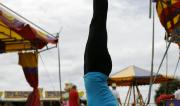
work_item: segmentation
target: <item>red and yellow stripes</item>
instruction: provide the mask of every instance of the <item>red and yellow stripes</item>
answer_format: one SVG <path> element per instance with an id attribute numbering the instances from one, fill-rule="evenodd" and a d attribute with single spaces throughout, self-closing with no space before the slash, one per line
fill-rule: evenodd
<path id="1" fill-rule="evenodd" d="M 33 91 L 29 96 L 28 98 L 25 106 L 40 106 L 40 97 L 38 87 L 38 81 L 39 83 L 38 76 L 38 57 L 37 53 L 34 53 L 31 52 L 27 53 L 19 53 L 19 65 L 21 65 L 26 79 L 29 84 L 33 89 Z"/>
<path id="2" fill-rule="evenodd" d="M 176 26 L 180 23 L 180 0 L 157 0 L 157 2 L 156 6 L 158 15 L 161 23 L 165 28 L 168 33 L 171 33 Z"/>
<path id="3" fill-rule="evenodd" d="M 0 46 L 0 51 L 1 53 L 6 52 L 16 51 L 27 50 L 41 49 L 49 43 L 53 44 L 57 44 L 58 41 L 57 38 L 50 36 L 46 34 L 42 31 L 21 20 L 21 19 L 17 17 L 12 13 L 11 13 L 5 9 L 0 7 Z"/>

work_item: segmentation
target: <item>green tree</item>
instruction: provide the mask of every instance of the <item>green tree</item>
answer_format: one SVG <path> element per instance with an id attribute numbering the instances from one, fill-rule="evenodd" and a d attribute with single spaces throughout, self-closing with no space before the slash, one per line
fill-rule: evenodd
<path id="1" fill-rule="evenodd" d="M 179 86 L 180 88 L 180 80 L 178 79 L 176 79 L 170 82 L 165 83 L 161 83 L 158 89 L 159 90 L 156 90 L 155 99 L 156 101 L 156 98 L 160 96 L 162 94 L 174 94 L 174 93 L 178 88 Z"/>

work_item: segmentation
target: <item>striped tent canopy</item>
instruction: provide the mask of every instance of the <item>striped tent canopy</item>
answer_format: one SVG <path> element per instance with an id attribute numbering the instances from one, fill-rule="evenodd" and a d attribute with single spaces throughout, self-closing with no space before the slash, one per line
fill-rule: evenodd
<path id="1" fill-rule="evenodd" d="M 165 29 L 168 34 L 168 38 L 166 39 L 174 38 L 170 40 L 177 43 L 179 43 L 180 41 L 180 0 L 155 0 L 156 4 L 157 13 L 159 17 L 161 23 Z"/>
<path id="2" fill-rule="evenodd" d="M 140 85 L 148 85 L 150 81 L 150 78 L 151 72 L 140 68 L 135 66 L 130 66 L 114 74 L 112 74 L 108 80 L 109 85 L 112 85 L 112 83 L 116 83 L 116 85 L 121 86 L 125 86 Z M 160 83 L 169 81 L 173 80 L 173 78 L 168 76 L 167 77 L 160 74 L 158 74 L 156 79 L 154 83 Z M 155 77 L 156 73 L 153 73 L 153 77 Z"/>
<path id="3" fill-rule="evenodd" d="M 11 52 L 15 51 L 30 50 L 41 49 L 49 43 L 55 44 L 58 42 L 57 38 L 56 38 L 52 36 L 48 36 L 45 32 L 41 31 L 38 29 L 27 23 L 22 20 L 17 16 L 16 15 L 5 8 L 4 7 L 0 7 L 0 53 Z"/>

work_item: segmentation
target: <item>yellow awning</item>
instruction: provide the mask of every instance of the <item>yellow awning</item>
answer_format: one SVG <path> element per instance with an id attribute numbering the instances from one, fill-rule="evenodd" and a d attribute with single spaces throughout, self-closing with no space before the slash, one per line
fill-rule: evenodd
<path id="1" fill-rule="evenodd" d="M 35 28 L 29 24 L 21 20 L 16 16 L 12 13 L 3 7 L 0 7 L 0 53 L 17 51 L 26 50 L 31 50 L 40 49 L 47 45 L 49 43 L 56 44 L 58 40 L 55 37 L 49 36 L 43 32 L 36 28 Z"/>
<path id="2" fill-rule="evenodd" d="M 150 81 L 150 78 L 151 72 L 140 68 L 135 66 L 130 66 L 110 76 L 109 81 L 108 79 L 108 83 L 111 85 L 112 83 L 116 83 L 119 86 L 130 86 L 134 84 L 139 85 L 148 85 Z M 160 74 L 158 74 L 154 83 L 160 83 L 169 81 L 173 80 L 173 78 L 169 76 L 167 76 L 167 77 Z M 153 73 L 153 77 L 155 77 L 155 75 L 157 74 Z"/>

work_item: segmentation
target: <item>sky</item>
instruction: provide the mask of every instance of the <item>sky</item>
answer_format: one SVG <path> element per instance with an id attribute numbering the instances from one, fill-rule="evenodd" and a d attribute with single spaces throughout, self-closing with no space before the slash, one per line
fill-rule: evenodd
<path id="1" fill-rule="evenodd" d="M 0 2 L 7 6 L 21 15 L 44 29 L 49 32 L 53 34 L 57 33 L 62 28 L 60 35 L 60 40 L 59 42 L 61 59 L 60 57 L 62 76 L 62 85 L 64 88 L 64 83 L 71 82 L 77 85 L 79 89 L 84 90 L 83 73 L 83 58 L 85 46 L 87 40 L 88 34 L 88 30 L 92 15 L 92 0 L 38 0 L 40 1 L 32 0 L 0 0 Z M 112 74 L 130 65 L 135 65 L 144 69 L 151 70 L 152 35 L 152 19 L 149 19 L 149 0 L 109 0 L 109 7 L 107 24 L 108 38 L 108 47 L 113 63 Z M 0 54 L 0 62 L 1 66 L 0 73 L 0 90 L 31 90 L 24 77 L 23 72 L 21 68 L 18 64 L 18 58 L 17 53 L 9 53 L 5 54 Z M 47 90 L 59 90 L 58 63 L 57 49 L 51 49 L 53 50 L 46 51 L 40 54 L 39 63 L 39 86 Z M 164 36 L 165 30 L 161 25 L 156 14 L 155 21 L 155 48 L 154 71 L 156 72 L 164 53 L 166 48 L 166 44 L 164 40 Z M 174 73 L 176 62 L 179 56 L 179 50 L 178 45 L 172 44 L 169 50 L 168 55 L 168 74 L 171 75 Z M 121 95 L 124 97 L 127 91 L 127 87 L 120 87 L 118 89 Z M 147 95 L 147 90 L 148 86 L 141 86 L 140 88 L 143 94 L 143 95 Z M 165 63 L 164 63 L 159 73 L 165 74 L 166 72 Z M 180 76 L 179 67 L 176 74 L 176 78 Z M 158 85 L 153 86 L 153 95 L 158 86 Z"/>

